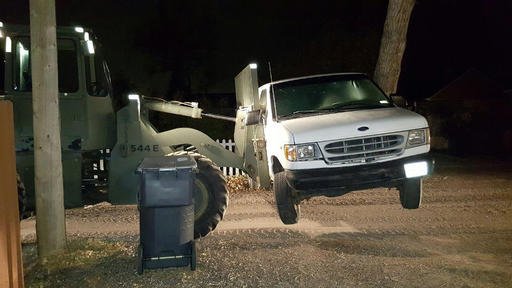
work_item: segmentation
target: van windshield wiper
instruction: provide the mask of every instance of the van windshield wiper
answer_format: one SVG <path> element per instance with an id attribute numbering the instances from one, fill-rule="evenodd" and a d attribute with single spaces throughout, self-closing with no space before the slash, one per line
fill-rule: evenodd
<path id="1" fill-rule="evenodd" d="M 336 103 L 328 107 L 321 108 L 323 109 L 321 110 L 335 111 L 357 109 L 365 109 L 382 108 L 389 107 L 379 104 L 360 103 L 354 102 L 351 102 L 347 103 Z"/>
<path id="2" fill-rule="evenodd" d="M 288 117 L 301 115 L 306 114 L 319 113 L 323 113 L 327 110 L 323 109 L 311 109 L 309 110 L 298 110 L 291 113 L 290 113 L 283 115 L 279 115 L 280 118 L 284 118 Z"/>

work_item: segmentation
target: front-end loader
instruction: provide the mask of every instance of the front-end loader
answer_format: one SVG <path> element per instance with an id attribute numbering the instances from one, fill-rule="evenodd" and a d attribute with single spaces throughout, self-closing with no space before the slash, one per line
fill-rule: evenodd
<path id="1" fill-rule="evenodd" d="M 59 96 L 65 208 L 82 207 L 92 199 L 96 201 L 107 200 L 113 204 L 136 204 L 140 177 L 134 172 L 144 157 L 161 156 L 179 153 L 188 153 L 193 155 L 198 165 L 194 194 L 195 210 L 195 238 L 203 237 L 213 230 L 222 218 L 228 203 L 228 192 L 225 178 L 218 166 L 239 168 L 255 179 L 262 160 L 267 158 L 256 153 L 258 141 L 251 127 L 245 125 L 246 111 L 240 108 L 236 119 L 203 113 L 196 103 L 168 101 L 152 98 L 147 98 L 134 94 L 128 96 L 128 104 L 115 112 L 112 103 L 112 92 L 109 69 L 102 55 L 101 47 L 91 31 L 82 27 L 59 27 L 57 31 Z M 0 27 L 0 80 L 0 97 L 13 102 L 15 118 L 15 134 L 18 177 L 20 206 L 23 213 L 35 210 L 34 183 L 34 150 L 32 116 L 31 60 L 29 27 L 3 24 Z M 229 151 L 202 132 L 189 128 L 181 128 L 160 132 L 155 129 L 148 116 L 150 110 L 197 118 L 207 116 L 236 121 L 235 140 L 241 143 L 234 153 Z M 254 79 L 255 73 L 249 66 L 238 77 L 237 83 L 248 83 L 252 85 L 237 85 L 237 103 L 243 107 L 251 96 L 245 100 L 243 95 L 254 95 Z M 262 177 L 263 182 L 268 181 L 268 177 Z M 242 86 L 250 88 L 244 90 Z"/>

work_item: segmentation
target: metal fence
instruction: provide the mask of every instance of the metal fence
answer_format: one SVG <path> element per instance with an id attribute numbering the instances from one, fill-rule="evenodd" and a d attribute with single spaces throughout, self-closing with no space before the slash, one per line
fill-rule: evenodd
<path id="1" fill-rule="evenodd" d="M 220 167 L 223 172 L 225 176 L 232 176 L 243 175 L 244 173 L 237 168 L 229 167 Z M 234 152 L 235 150 L 235 143 L 233 140 L 229 139 L 227 140 L 223 139 L 221 140 L 217 139 L 216 142 L 217 142 L 223 146 L 228 150 Z"/>

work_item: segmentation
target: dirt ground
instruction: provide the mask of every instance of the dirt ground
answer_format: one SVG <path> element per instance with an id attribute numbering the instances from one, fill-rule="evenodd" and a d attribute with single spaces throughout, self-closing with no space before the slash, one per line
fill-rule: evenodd
<path id="1" fill-rule="evenodd" d="M 135 206 L 111 206 L 106 204 L 67 211 L 68 253 L 52 258 L 43 266 L 36 261 L 34 218 L 22 221 L 22 232 L 26 287 L 512 287 L 512 164 L 483 159 L 462 159 L 437 155 L 436 173 L 425 181 L 422 208 L 415 210 L 405 210 L 400 207 L 397 190 L 377 189 L 353 193 L 337 198 L 315 198 L 301 204 L 302 217 L 299 224 L 288 226 L 281 224 L 275 210 L 271 192 L 240 189 L 231 192 L 228 211 L 217 230 L 198 242 L 198 269 L 193 272 L 188 268 L 176 268 L 148 270 L 141 276 L 136 274 L 136 249 L 138 242 L 138 212 Z"/>

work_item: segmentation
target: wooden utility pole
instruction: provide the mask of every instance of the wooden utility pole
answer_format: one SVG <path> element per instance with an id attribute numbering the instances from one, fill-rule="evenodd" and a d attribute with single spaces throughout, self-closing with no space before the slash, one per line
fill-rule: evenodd
<path id="1" fill-rule="evenodd" d="M 34 141 L 35 188 L 36 202 L 36 226 L 38 250 L 39 256 L 43 258 L 63 250 L 66 244 L 65 217 L 62 173 L 59 106 L 56 28 L 55 0 L 30 0 L 30 17 L 32 73 L 33 117 Z"/>
<path id="2" fill-rule="evenodd" d="M 21 288 L 24 286 L 23 279 L 23 269 L 21 254 L 20 229 L 19 223 L 18 202 L 16 182 L 15 153 L 14 136 L 13 113 L 12 102 L 0 99 L 0 172 L 0 212 L 0 287 Z"/>
<path id="3" fill-rule="evenodd" d="M 396 92 L 398 82 L 400 74 L 402 59 L 405 49 L 407 36 L 408 26 L 411 14 L 415 4 L 415 0 L 389 0 L 387 12 L 387 16 L 385 21 L 378 59 L 374 74 L 374 80 L 388 95 Z"/>

